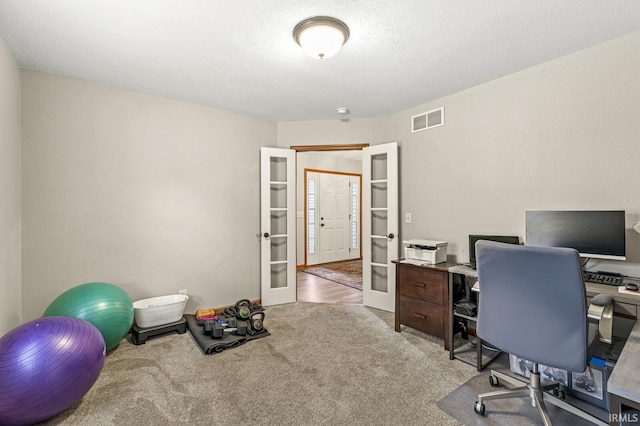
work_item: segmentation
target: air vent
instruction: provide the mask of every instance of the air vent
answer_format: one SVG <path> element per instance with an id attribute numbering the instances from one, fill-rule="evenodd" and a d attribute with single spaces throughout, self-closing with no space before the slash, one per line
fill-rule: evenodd
<path id="1" fill-rule="evenodd" d="M 440 126 L 444 125 L 444 107 L 442 107 L 437 109 L 429 111 L 425 113 L 419 114 L 411 117 L 411 128 L 413 133 Z"/>

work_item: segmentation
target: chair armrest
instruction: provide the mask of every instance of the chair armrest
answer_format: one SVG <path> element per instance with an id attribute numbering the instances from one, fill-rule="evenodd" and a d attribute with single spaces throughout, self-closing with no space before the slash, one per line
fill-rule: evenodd
<path id="1" fill-rule="evenodd" d="M 599 321 L 598 328 L 600 341 L 610 344 L 612 343 L 613 308 L 613 304 L 614 300 L 612 296 L 604 294 L 598 294 L 592 298 L 591 302 L 588 308 L 588 318 L 589 318 Z"/>

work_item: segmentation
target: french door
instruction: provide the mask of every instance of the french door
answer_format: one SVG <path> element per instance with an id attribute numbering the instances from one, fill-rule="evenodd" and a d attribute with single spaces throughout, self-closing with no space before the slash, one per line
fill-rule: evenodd
<path id="1" fill-rule="evenodd" d="M 395 310 L 395 268 L 391 261 L 399 257 L 398 188 L 398 145 L 394 142 L 363 148 L 362 211 L 363 301 L 364 305 L 392 312 Z M 296 302 L 296 221 L 295 190 L 295 150 L 272 148 L 261 148 L 261 231 L 258 236 L 261 240 L 261 303 L 266 306 Z"/>
<path id="2" fill-rule="evenodd" d="M 397 259 L 399 254 L 398 191 L 398 144 L 395 142 L 363 148 L 363 192 L 362 197 L 363 205 L 362 212 L 363 220 L 362 237 L 363 249 L 363 304 L 372 307 L 391 312 L 395 311 L 395 269 L 392 260 Z"/>
<path id="3" fill-rule="evenodd" d="M 261 231 L 259 235 L 261 242 L 261 303 L 266 306 L 296 302 L 296 217 L 295 194 L 295 151 L 288 149 L 270 148 L 262 147 L 261 152 L 261 178 L 260 187 L 261 201 L 260 205 L 261 213 Z"/>

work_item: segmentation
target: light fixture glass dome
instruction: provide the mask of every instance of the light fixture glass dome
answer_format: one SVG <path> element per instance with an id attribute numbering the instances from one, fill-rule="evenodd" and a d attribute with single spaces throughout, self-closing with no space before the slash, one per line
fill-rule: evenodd
<path id="1" fill-rule="evenodd" d="M 331 17 L 321 16 L 306 19 L 298 24 L 294 29 L 293 34 L 294 39 L 303 49 L 309 56 L 318 59 L 328 58 L 335 55 L 349 38 L 349 29 L 343 22 Z"/>

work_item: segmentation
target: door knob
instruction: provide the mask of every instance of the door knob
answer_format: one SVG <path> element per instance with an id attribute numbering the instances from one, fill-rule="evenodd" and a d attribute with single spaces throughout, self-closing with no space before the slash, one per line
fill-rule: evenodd
<path id="1" fill-rule="evenodd" d="M 395 235 L 392 233 L 391 232 L 388 236 L 388 239 L 392 240 L 393 238 L 394 240 Z"/>

